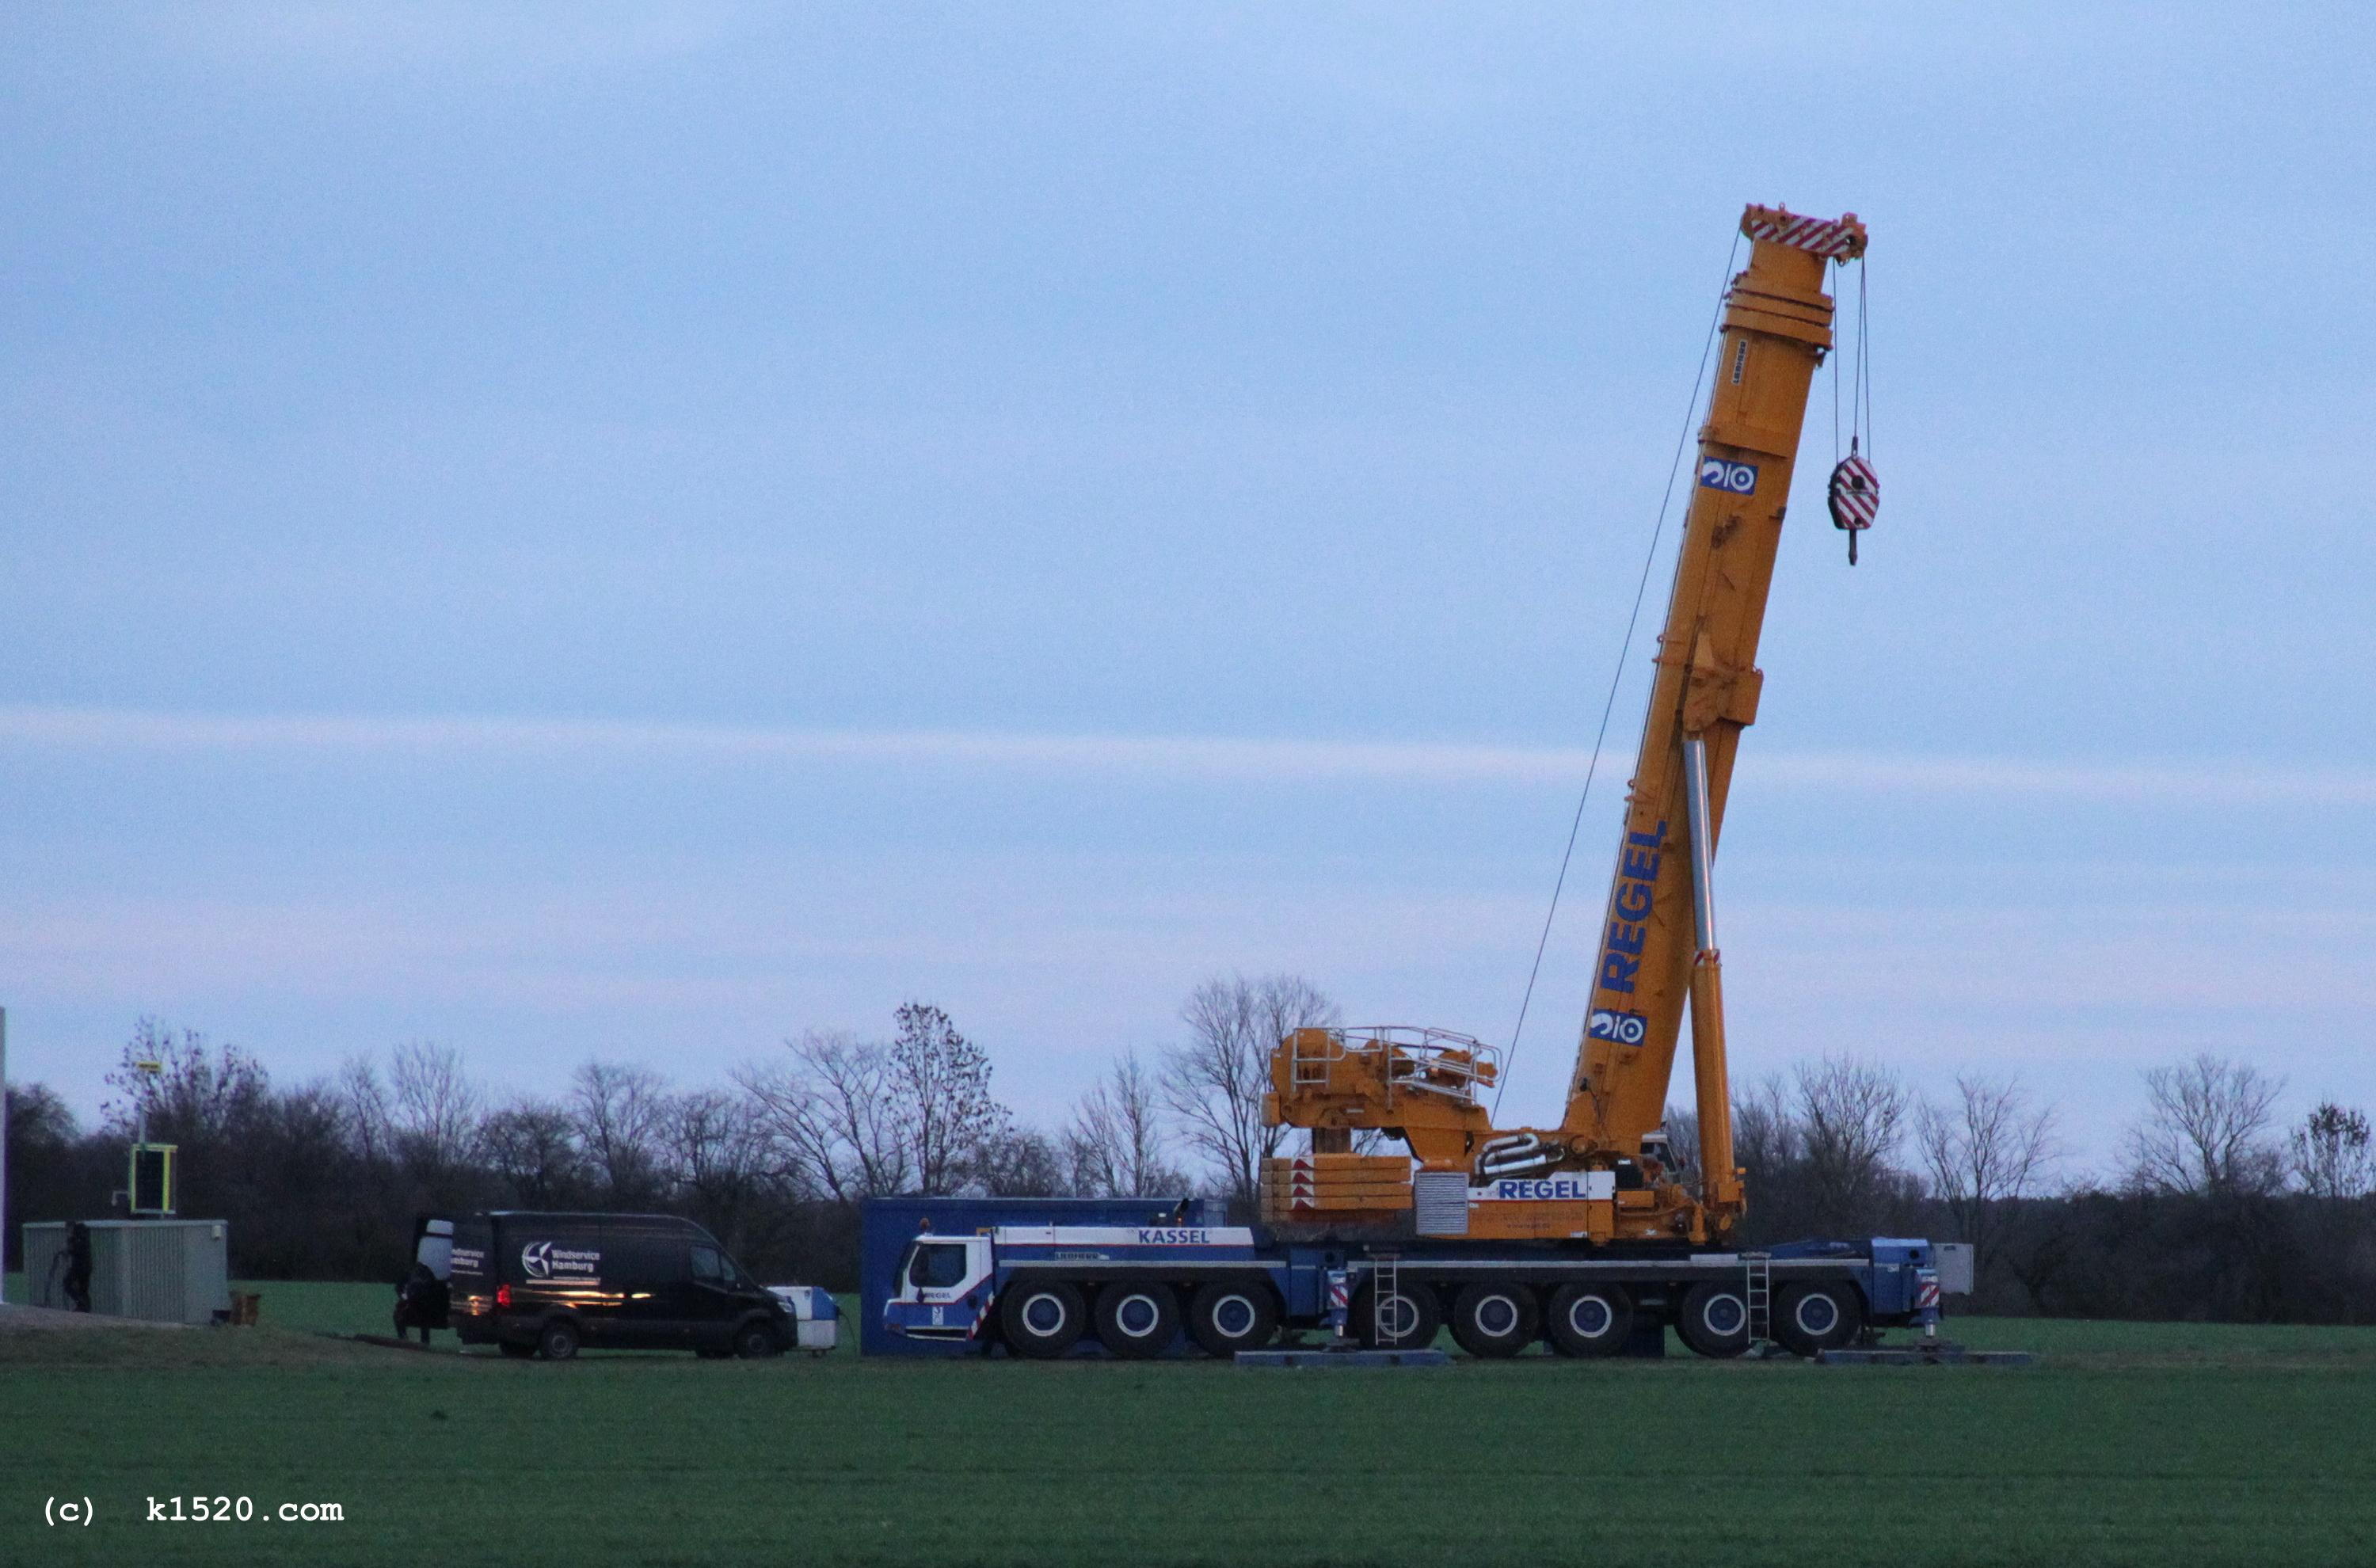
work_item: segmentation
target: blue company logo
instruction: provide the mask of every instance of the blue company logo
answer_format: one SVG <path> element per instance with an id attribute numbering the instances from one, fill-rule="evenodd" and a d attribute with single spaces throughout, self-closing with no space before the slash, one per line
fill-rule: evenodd
<path id="1" fill-rule="evenodd" d="M 1753 494 L 1757 483 L 1758 469 L 1756 465 L 1717 458 L 1705 458 L 1701 461 L 1699 469 L 1699 483 L 1702 487 L 1716 489 L 1740 495 Z"/>
<path id="2" fill-rule="evenodd" d="M 1635 1012 L 1601 1009 L 1591 1012 L 1587 1028 L 1587 1039 L 1607 1040 L 1628 1046 L 1638 1046 L 1645 1039 L 1647 1021 L 1645 1016 Z"/>
<path id="3" fill-rule="evenodd" d="M 1200 1229 L 1141 1229 L 1135 1233 L 1138 1244 L 1159 1245 L 1209 1245 L 1208 1232 Z"/>
<path id="4" fill-rule="evenodd" d="M 1582 1201 L 1591 1196 L 1586 1178 L 1579 1176 L 1562 1176 L 1542 1179 L 1504 1179 L 1492 1182 L 1485 1194 L 1490 1200 L 1526 1201 Z"/>

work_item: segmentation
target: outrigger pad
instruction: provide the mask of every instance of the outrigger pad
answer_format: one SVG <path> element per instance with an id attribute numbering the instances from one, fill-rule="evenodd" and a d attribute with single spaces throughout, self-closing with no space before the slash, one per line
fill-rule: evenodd
<path id="1" fill-rule="evenodd" d="M 1950 1343 L 1926 1348 L 1896 1347 L 1857 1348 L 1823 1350 L 1813 1359 L 1818 1365 L 1877 1365 L 1898 1366 L 1945 1364 L 2003 1367 L 2026 1367 L 2036 1363 L 2036 1355 L 2026 1351 L 1975 1351 Z"/>
<path id="2" fill-rule="evenodd" d="M 1447 1352 L 1434 1349 L 1354 1349 L 1336 1350 L 1320 1349 L 1270 1349 L 1236 1352 L 1234 1361 L 1240 1367 L 1296 1370 L 1311 1368 L 1408 1368 L 1443 1367 L 1451 1364 Z"/>

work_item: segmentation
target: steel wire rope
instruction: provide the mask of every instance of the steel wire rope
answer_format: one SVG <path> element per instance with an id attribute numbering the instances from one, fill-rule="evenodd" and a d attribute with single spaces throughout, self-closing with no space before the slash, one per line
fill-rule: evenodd
<path id="1" fill-rule="evenodd" d="M 1699 410 L 1702 386 L 1731 283 L 1740 236 L 1736 232 L 1728 254 L 1717 303 L 1709 322 L 1687 407 L 1631 609 L 1622 647 L 1606 696 L 1586 775 L 1570 830 L 1508 1050 L 1501 1067 L 1491 1114 L 1498 1123 L 1500 1104 L 1514 1067 L 1539 971 L 1600 758 L 1616 695 L 1622 683 L 1672 497 L 1684 450 Z"/>

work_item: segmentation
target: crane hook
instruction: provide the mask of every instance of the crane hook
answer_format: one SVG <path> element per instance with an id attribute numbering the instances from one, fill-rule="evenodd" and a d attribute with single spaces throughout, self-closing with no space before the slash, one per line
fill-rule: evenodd
<path id="1" fill-rule="evenodd" d="M 1856 438 L 1852 437 L 1850 455 L 1837 464 L 1830 479 L 1828 488 L 1828 506 L 1835 528 L 1847 532 L 1848 562 L 1853 566 L 1858 559 L 1858 534 L 1871 526 L 1879 505 L 1878 477 L 1870 463 L 1858 454 Z"/>

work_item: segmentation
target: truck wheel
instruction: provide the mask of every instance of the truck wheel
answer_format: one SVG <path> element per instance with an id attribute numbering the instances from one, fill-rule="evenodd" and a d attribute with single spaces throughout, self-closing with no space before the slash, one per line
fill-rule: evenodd
<path id="1" fill-rule="evenodd" d="M 1179 1316 L 1176 1297 L 1170 1287 L 1159 1283 L 1114 1282 L 1105 1285 L 1098 1294 L 1095 1313 L 1099 1341 L 1111 1352 L 1123 1358 L 1146 1359 L 1160 1355 L 1178 1335 Z"/>
<path id="2" fill-rule="evenodd" d="M 1634 1313 L 1631 1292 L 1617 1283 L 1573 1283 L 1561 1287 L 1550 1299 L 1547 1327 L 1553 1349 L 1570 1357 L 1598 1357 L 1614 1355 L 1622 1349 L 1630 1339 Z"/>
<path id="3" fill-rule="evenodd" d="M 1847 1344 L 1862 1326 L 1864 1315 L 1861 1299 L 1855 1287 L 1844 1281 L 1821 1281 L 1789 1287 L 1778 1295 L 1774 1328 L 1776 1338 L 1793 1353 L 1807 1358 Z"/>
<path id="4" fill-rule="evenodd" d="M 1038 1359 L 1051 1359 L 1062 1356 L 1076 1343 L 1087 1327 L 1082 1296 L 1073 1285 L 1062 1281 L 1015 1283 L 1003 1294 L 1000 1304 L 1000 1325 L 1008 1347 L 1018 1355 Z"/>
<path id="5" fill-rule="evenodd" d="M 1676 1324 L 1677 1333 L 1690 1349 L 1702 1356 L 1720 1359 L 1740 1356 L 1749 1348 L 1749 1315 L 1742 1286 L 1709 1280 L 1694 1285 L 1683 1295 Z"/>
<path id="6" fill-rule="evenodd" d="M 765 1322 L 754 1320 L 736 1329 L 732 1341 L 734 1353 L 742 1359 L 756 1360 L 770 1358 L 779 1353 L 781 1346 L 773 1328 Z"/>
<path id="7" fill-rule="evenodd" d="M 1540 1329 L 1533 1293 L 1519 1284 L 1481 1282 L 1468 1286 L 1460 1292 L 1453 1305 L 1451 1325 L 1455 1341 L 1470 1355 L 1481 1358 L 1499 1358 L 1515 1355 L 1535 1340 Z"/>
<path id="8" fill-rule="evenodd" d="M 543 1359 L 555 1361 L 568 1360 L 577 1353 L 581 1341 L 579 1330 L 574 1323 L 564 1318 L 556 1318 L 544 1324 L 541 1331 L 536 1352 Z"/>
<path id="9" fill-rule="evenodd" d="M 1239 1351 L 1261 1348 L 1277 1334 L 1280 1313 L 1269 1285 L 1256 1280 L 1218 1280 L 1203 1285 L 1193 1298 L 1189 1312 L 1189 1327 L 1192 1336 L 1206 1352 L 1218 1358 L 1230 1358 Z"/>
<path id="10" fill-rule="evenodd" d="M 1433 1289 L 1424 1285 L 1401 1284 L 1381 1300 L 1373 1285 L 1364 1287 L 1349 1302 L 1352 1328 L 1364 1347 L 1387 1349 L 1420 1349 L 1432 1345 L 1441 1326 L 1441 1312 Z"/>

